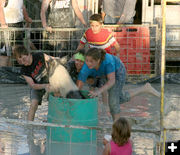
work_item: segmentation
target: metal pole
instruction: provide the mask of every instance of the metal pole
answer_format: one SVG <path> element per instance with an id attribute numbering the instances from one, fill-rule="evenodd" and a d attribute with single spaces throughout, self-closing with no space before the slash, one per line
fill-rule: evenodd
<path id="1" fill-rule="evenodd" d="M 162 46 L 161 63 L 161 103 L 160 120 L 160 124 L 161 138 L 161 142 L 163 141 L 162 145 L 161 143 L 160 153 L 161 155 L 165 155 L 165 149 L 166 133 L 166 129 L 164 127 L 164 83 L 165 67 L 165 54 L 166 38 L 166 3 L 169 2 L 180 2 L 180 0 L 161 0 L 162 8 L 162 43 L 161 48 Z"/>
<path id="2" fill-rule="evenodd" d="M 165 138 L 164 121 L 164 83 L 165 67 L 165 53 L 166 37 L 166 0 L 161 0 L 162 12 L 162 35 L 161 50 L 162 48 L 161 57 L 161 101 L 160 118 L 160 123 L 161 139 L 161 143 L 162 141 L 160 149 L 160 154 L 163 155 L 165 154 Z"/>

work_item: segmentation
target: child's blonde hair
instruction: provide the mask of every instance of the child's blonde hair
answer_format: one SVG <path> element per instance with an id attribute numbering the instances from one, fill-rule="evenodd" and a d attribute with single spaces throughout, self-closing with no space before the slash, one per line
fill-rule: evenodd
<path id="1" fill-rule="evenodd" d="M 102 18 L 103 17 L 99 14 L 93 14 L 92 16 L 91 14 L 89 21 L 90 23 L 94 21 L 98 22 L 102 24 L 103 23 Z"/>
<path id="2" fill-rule="evenodd" d="M 113 123 L 112 130 L 112 139 L 117 145 L 121 146 L 127 143 L 131 135 L 131 128 L 128 122 L 125 118 L 121 117 Z"/>

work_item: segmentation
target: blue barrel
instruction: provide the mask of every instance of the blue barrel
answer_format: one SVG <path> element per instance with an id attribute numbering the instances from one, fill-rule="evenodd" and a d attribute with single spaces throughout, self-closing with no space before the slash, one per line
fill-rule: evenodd
<path id="1" fill-rule="evenodd" d="M 49 95 L 48 116 L 48 122 L 51 123 L 66 125 L 89 126 L 97 126 L 98 122 L 98 102 L 97 98 L 77 99 L 58 98 L 53 96 L 52 94 Z M 92 143 L 96 142 L 96 130 L 86 129 L 63 128 L 59 127 L 47 127 L 47 135 L 51 142 L 59 142 L 84 143 L 88 142 Z M 82 91 L 82 92 L 86 97 L 88 93 L 87 91 Z"/>

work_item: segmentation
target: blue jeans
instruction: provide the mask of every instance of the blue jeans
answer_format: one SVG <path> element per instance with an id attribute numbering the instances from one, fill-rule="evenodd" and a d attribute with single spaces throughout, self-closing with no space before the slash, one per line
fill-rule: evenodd
<path id="1" fill-rule="evenodd" d="M 128 102 L 130 100 L 130 96 L 128 92 L 123 91 L 123 86 L 125 85 L 126 77 L 126 71 L 125 67 L 121 67 L 116 71 L 115 76 L 115 83 L 112 88 L 111 87 L 108 91 L 109 95 L 109 104 L 111 115 L 118 114 L 120 111 L 120 104 L 125 103 L 123 102 Z"/>
<path id="2" fill-rule="evenodd" d="M 114 18 L 108 15 L 105 15 L 104 22 L 104 24 L 117 24 L 119 22 L 120 18 L 121 17 L 116 17 Z M 122 23 L 124 24 L 132 24 L 134 22 L 134 18 L 133 17 L 128 21 Z"/>
<path id="3" fill-rule="evenodd" d="M 114 18 L 108 15 L 105 15 L 104 22 L 104 24 L 117 24 L 118 20 L 119 22 L 120 17 Z"/>

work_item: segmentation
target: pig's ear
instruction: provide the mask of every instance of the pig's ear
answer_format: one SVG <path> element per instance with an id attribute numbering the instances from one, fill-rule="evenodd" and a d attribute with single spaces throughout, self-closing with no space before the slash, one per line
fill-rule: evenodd
<path id="1" fill-rule="evenodd" d="M 67 57 L 69 56 L 65 56 L 59 59 L 59 60 L 62 65 L 68 64 L 67 63 L 69 58 Z"/>

